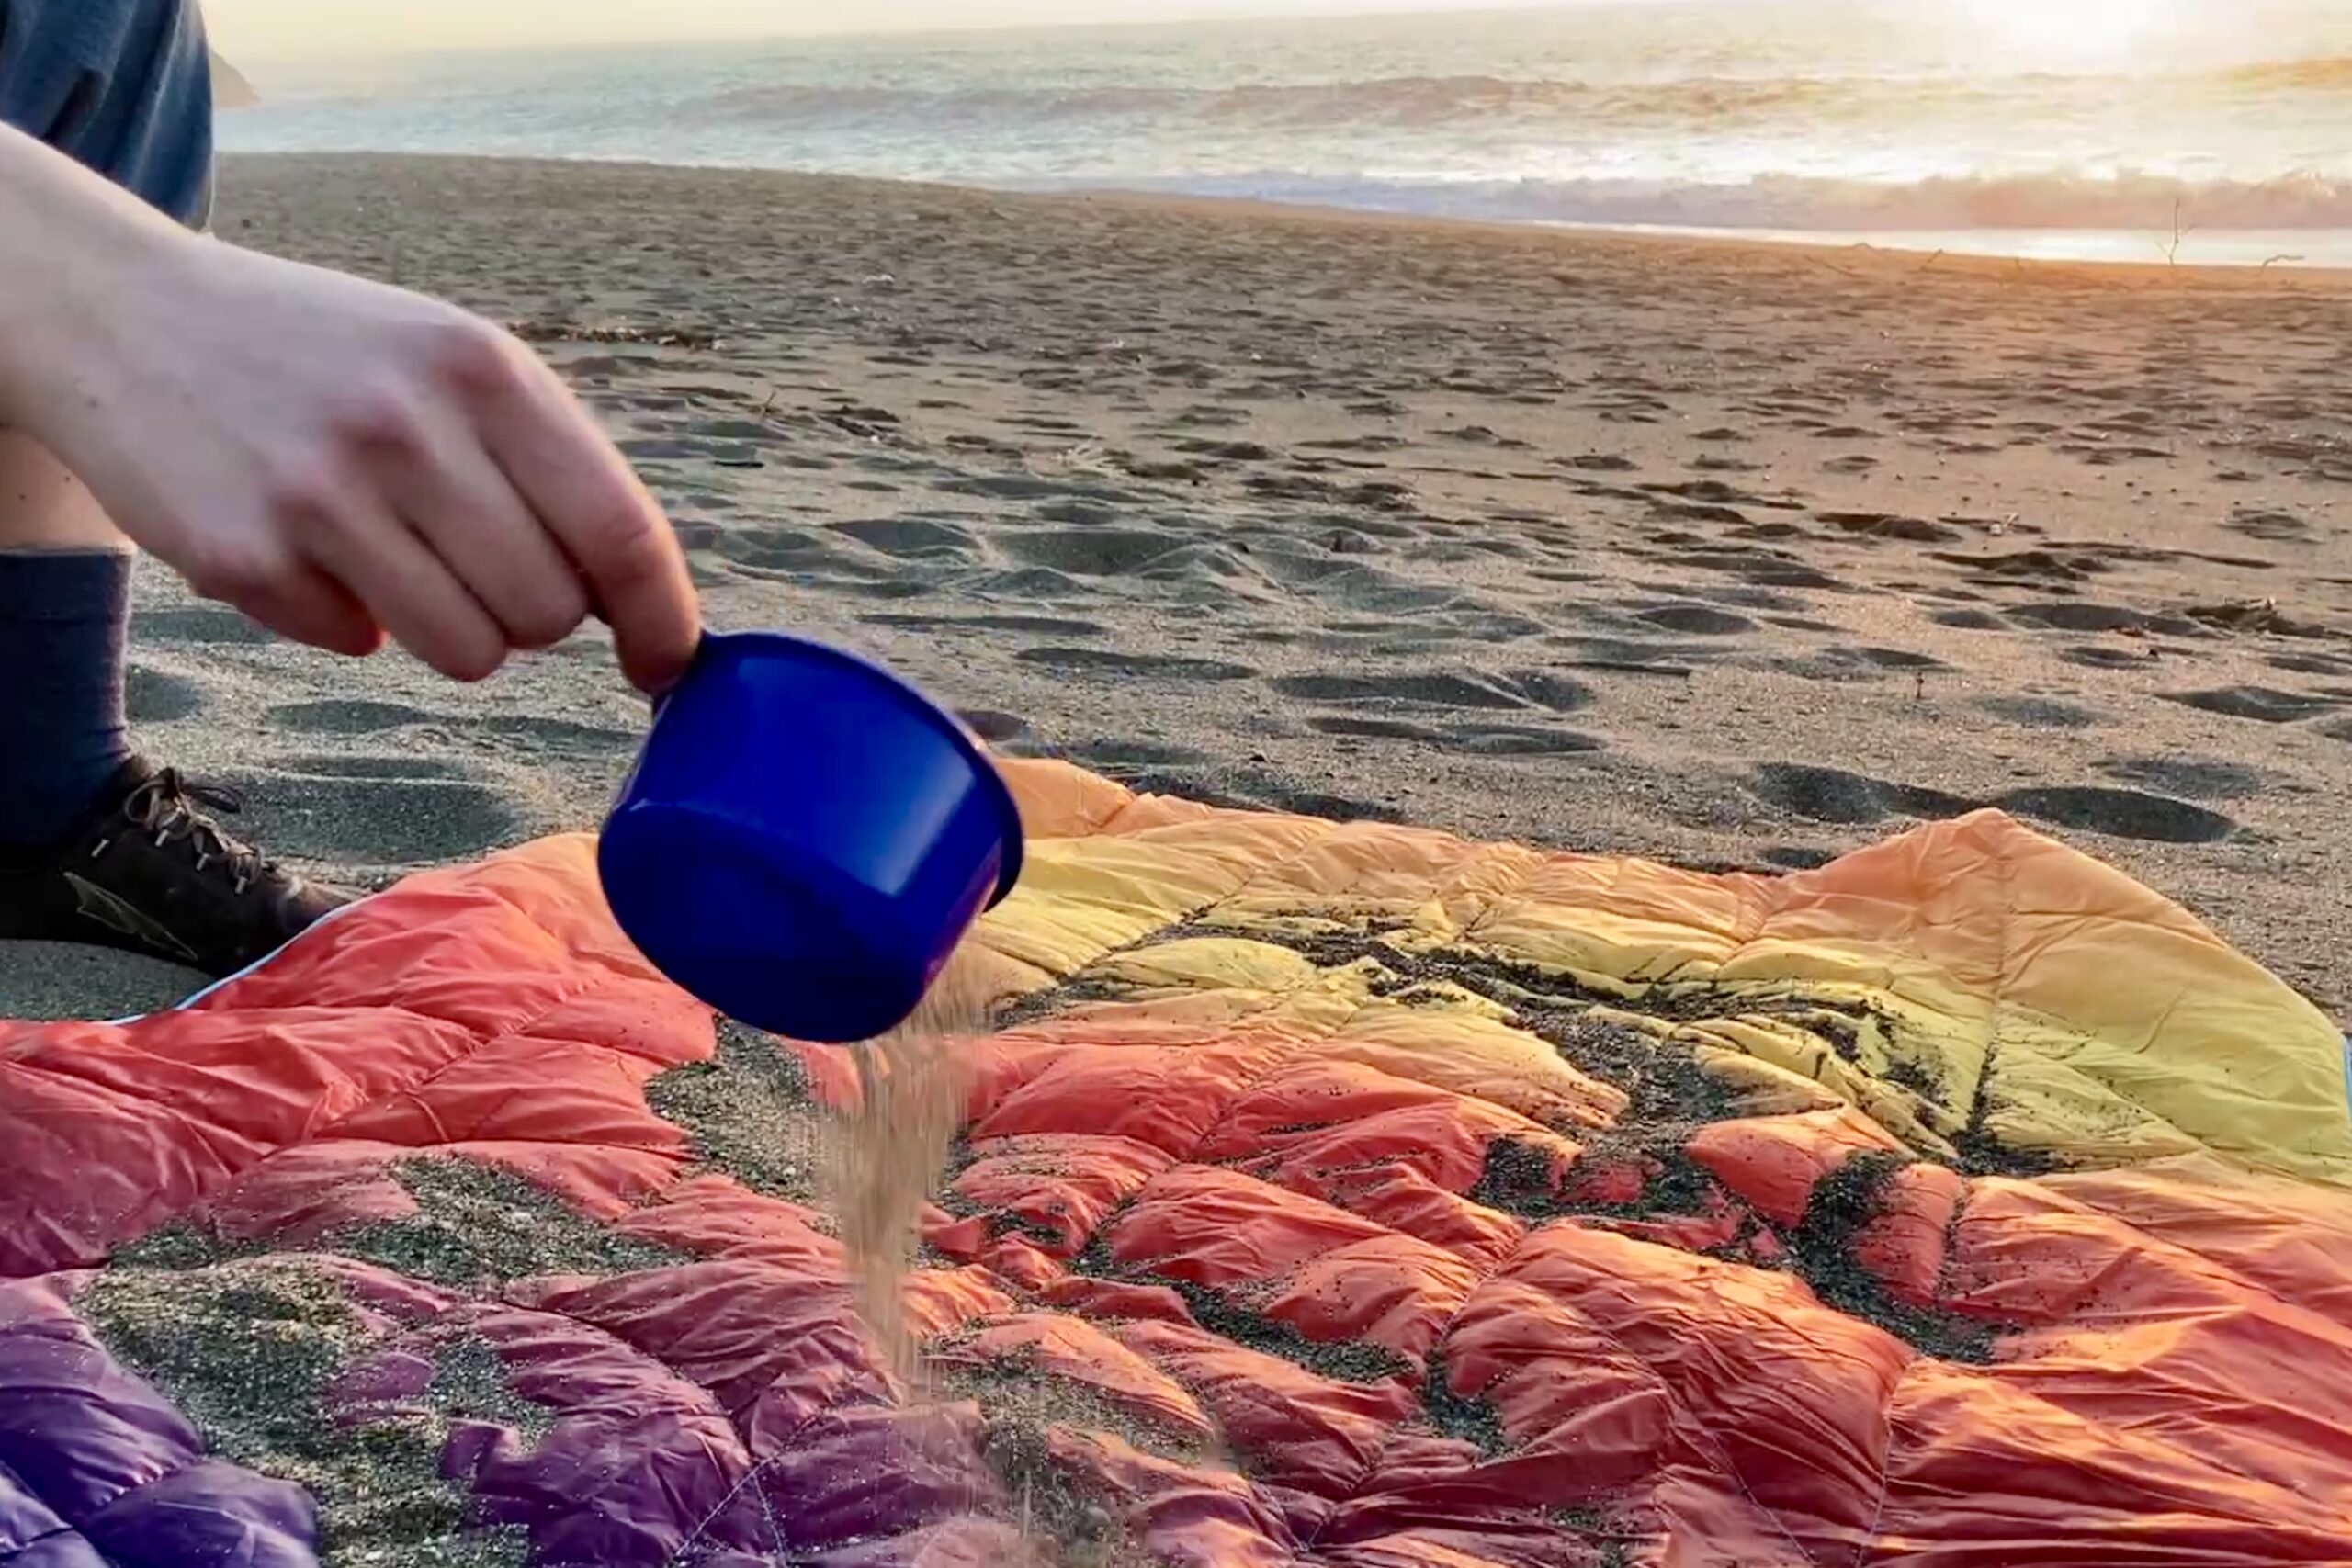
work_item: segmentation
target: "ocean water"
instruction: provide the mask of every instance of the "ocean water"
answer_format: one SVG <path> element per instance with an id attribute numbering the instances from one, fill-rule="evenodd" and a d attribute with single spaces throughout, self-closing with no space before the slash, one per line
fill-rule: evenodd
<path id="1" fill-rule="evenodd" d="M 593 51 L 426 57 L 337 69 L 252 67 L 264 104 L 226 118 L 222 140 L 232 149 L 474 152 L 801 169 L 1020 189 L 1123 188 L 1513 221 L 1704 231 L 2015 254 L 2235 264 L 2352 265 L 2352 0 L 1607 0 L 1532 11 L 832 39 Z"/>

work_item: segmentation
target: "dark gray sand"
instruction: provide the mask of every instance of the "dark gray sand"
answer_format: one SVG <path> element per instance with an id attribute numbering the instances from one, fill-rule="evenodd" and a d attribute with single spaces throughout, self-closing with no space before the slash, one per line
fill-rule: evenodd
<path id="1" fill-rule="evenodd" d="M 1558 234 L 1114 198 L 1034 199 L 767 175 L 464 161 L 232 159 L 219 222 L 225 238 L 435 290 L 526 328 L 604 416 L 673 513 L 719 626 L 784 626 L 885 657 L 967 709 L 995 741 L 1196 796 L 1762 871 L 1809 865 L 1920 820 L 1999 804 L 2177 897 L 2330 1008 L 2346 1003 L 2352 762 L 2352 388 L 2340 372 L 2352 284 L 2330 276 L 2065 267 Z M 247 786 L 273 849 L 361 885 L 596 819 L 643 720 L 594 636 L 463 692 L 394 657 L 355 666 L 260 638 L 152 571 L 142 585 L 136 697 L 143 739 L 165 760 Z M 124 1010 L 92 980 L 85 1012 Z"/>

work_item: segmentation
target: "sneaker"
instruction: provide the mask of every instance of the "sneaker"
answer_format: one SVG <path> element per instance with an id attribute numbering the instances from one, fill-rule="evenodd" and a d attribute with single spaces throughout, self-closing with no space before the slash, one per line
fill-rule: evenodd
<path id="1" fill-rule="evenodd" d="M 233 790 L 186 780 L 176 772 L 135 760 L 126 765 L 80 827 L 51 846 L 0 861 L 0 940 L 60 942 L 112 947 L 176 963 L 219 978 L 248 967 L 351 898 L 349 895 L 296 878 L 226 832 L 208 812 L 236 813 L 244 804 Z"/>

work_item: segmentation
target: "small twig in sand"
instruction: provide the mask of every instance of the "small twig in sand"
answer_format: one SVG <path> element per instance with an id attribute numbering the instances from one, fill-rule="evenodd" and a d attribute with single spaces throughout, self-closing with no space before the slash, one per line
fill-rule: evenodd
<path id="1" fill-rule="evenodd" d="M 2306 259 L 2303 255 L 2293 254 L 2280 254 L 2267 258 L 2259 264 L 2258 270 L 2265 270 L 2278 264 L 2301 264 Z"/>
<path id="2" fill-rule="evenodd" d="M 1934 267 L 1947 254 L 1946 250 L 1939 248 L 1918 264 L 1915 271 L 1923 273 Z"/>
<path id="3" fill-rule="evenodd" d="M 2197 231 L 2194 225 L 2184 227 L 2182 220 L 2183 211 L 2181 200 L 2176 197 L 2173 210 L 2173 230 L 2169 243 L 2158 243 L 2166 258 L 2168 266 L 2177 266 L 2178 252 L 2187 238 Z"/>

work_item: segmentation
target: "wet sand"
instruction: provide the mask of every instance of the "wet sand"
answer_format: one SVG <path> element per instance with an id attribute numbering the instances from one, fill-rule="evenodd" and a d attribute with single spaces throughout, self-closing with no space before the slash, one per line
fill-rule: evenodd
<path id="1" fill-rule="evenodd" d="M 785 626 L 882 656 L 962 706 L 992 741 L 1199 797 L 1766 871 L 1813 864 L 1915 821 L 1997 804 L 2154 884 L 2340 1014 L 2352 924 L 2352 279 L 2332 275 L 2059 266 L 1495 229 L 1115 197 L 1037 199 L 761 174 L 376 158 L 232 159 L 219 223 L 232 240 L 437 291 L 525 329 L 594 404 L 673 512 L 718 626 Z M 359 667 L 270 641 L 150 570 L 141 588 L 134 697 L 143 741 L 162 758 L 245 785 L 274 850 L 362 884 L 595 819 L 643 722 L 591 636 L 470 692 L 389 657 Z"/>

